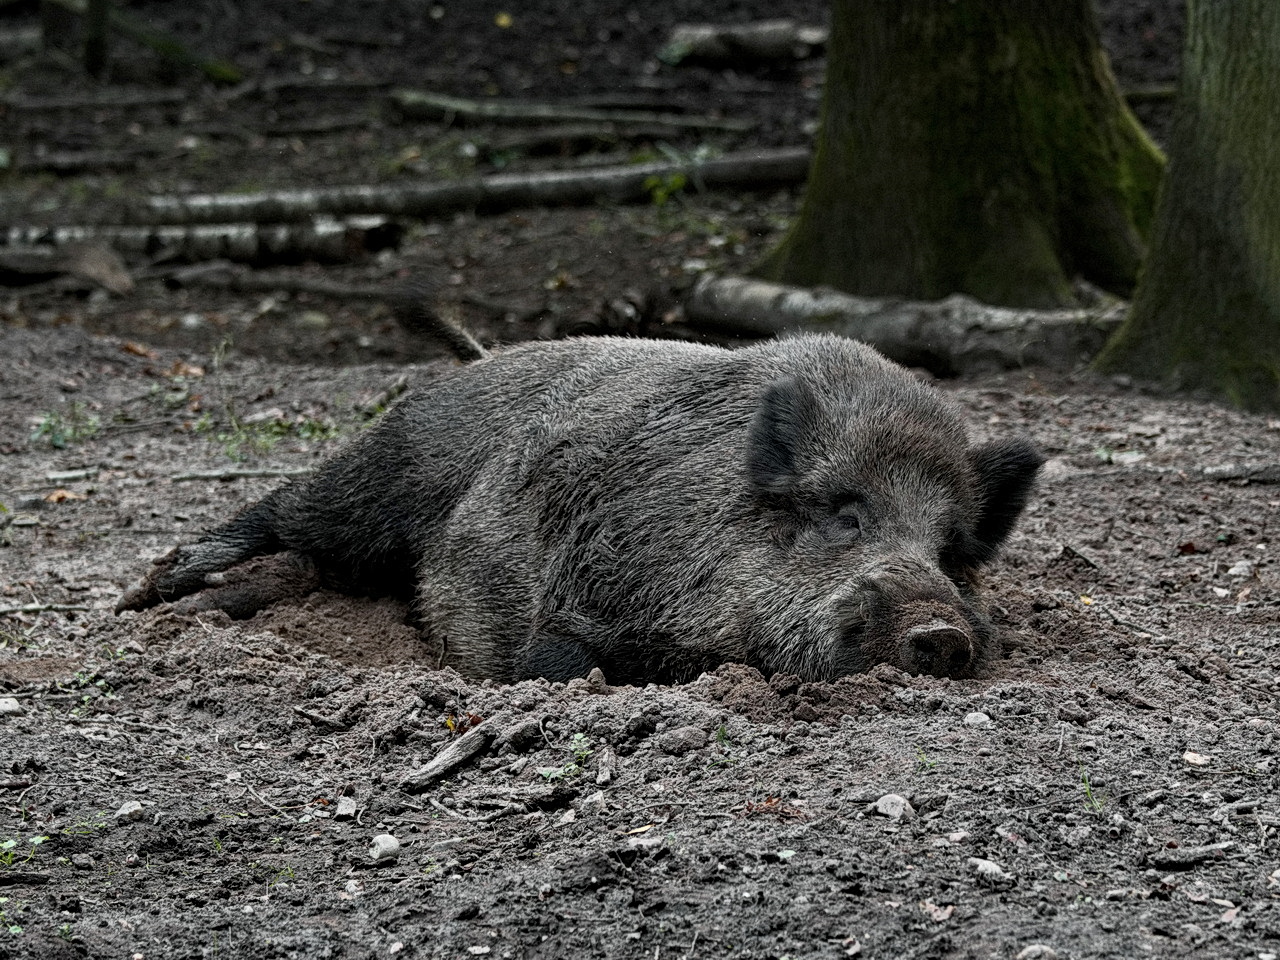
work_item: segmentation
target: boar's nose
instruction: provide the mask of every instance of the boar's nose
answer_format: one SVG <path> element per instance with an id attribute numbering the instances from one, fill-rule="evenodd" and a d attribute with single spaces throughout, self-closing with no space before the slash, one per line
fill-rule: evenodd
<path id="1" fill-rule="evenodd" d="M 974 657 L 974 645 L 972 632 L 957 610 L 947 605 L 934 602 L 925 601 L 906 604 L 901 612 L 900 627 L 904 660 L 914 668 L 912 672 L 942 677 L 963 675 Z"/>

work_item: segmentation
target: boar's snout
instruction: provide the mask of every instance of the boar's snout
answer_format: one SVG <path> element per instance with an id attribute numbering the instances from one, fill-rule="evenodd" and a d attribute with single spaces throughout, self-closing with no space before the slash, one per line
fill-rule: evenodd
<path id="1" fill-rule="evenodd" d="M 899 626 L 901 665 L 909 672 L 944 677 L 960 676 L 967 673 L 975 656 L 975 645 L 972 631 L 962 614 L 954 607 L 935 602 L 907 603 L 900 612 Z"/>

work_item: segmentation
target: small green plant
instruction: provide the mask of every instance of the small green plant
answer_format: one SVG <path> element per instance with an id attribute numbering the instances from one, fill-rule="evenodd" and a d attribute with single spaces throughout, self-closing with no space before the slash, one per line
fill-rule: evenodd
<path id="1" fill-rule="evenodd" d="M 296 878 L 295 871 L 291 865 L 286 865 L 277 871 L 273 878 L 266 884 L 270 888 L 281 882 L 293 882 Z"/>
<path id="2" fill-rule="evenodd" d="M 917 765 L 918 770 L 922 771 L 934 770 L 937 766 L 937 761 L 928 757 L 922 747 L 917 746 L 915 749 Z"/>
<path id="3" fill-rule="evenodd" d="M 1101 814 L 1106 804 L 1106 796 L 1095 792 L 1092 785 L 1089 774 L 1082 763 L 1079 766 L 1081 782 L 1085 800 L 1086 809 L 1095 814 Z"/>
<path id="4" fill-rule="evenodd" d="M 0 926 L 12 935 L 17 936 L 23 933 L 23 926 L 16 922 L 22 913 L 24 904 L 19 901 L 13 901 L 8 897 L 0 897 Z"/>
<path id="5" fill-rule="evenodd" d="M 72 928 L 70 922 L 65 922 L 57 929 L 57 935 L 62 939 L 66 941 L 71 942 L 73 938 Z"/>
<path id="6" fill-rule="evenodd" d="M 655 174 L 646 178 L 642 186 L 647 191 L 654 206 L 663 207 L 673 198 L 683 193 L 688 184 L 688 177 L 679 171 L 662 176 Z"/>
<path id="7" fill-rule="evenodd" d="M 572 736 L 569 745 L 569 749 L 574 759 L 559 767 L 550 767 L 538 768 L 538 773 L 550 782 L 574 778 L 582 773 L 586 762 L 592 753 L 589 740 L 583 733 L 577 733 Z"/>
<path id="8" fill-rule="evenodd" d="M 727 767 L 735 765 L 737 761 L 729 755 L 729 750 L 733 745 L 725 724 L 721 722 L 715 733 L 715 742 L 721 753 L 708 763 L 707 769 Z"/>
<path id="9" fill-rule="evenodd" d="M 88 406 L 83 401 L 75 401 L 65 414 L 56 410 L 45 413 L 30 436 L 32 442 L 44 441 L 56 449 L 62 449 L 71 444 L 92 438 L 99 432 L 100 422 L 98 417 L 89 412 Z"/>
<path id="10" fill-rule="evenodd" d="M 80 819 L 60 831 L 63 835 L 76 836 L 91 835 L 104 828 L 110 823 L 110 817 L 107 812 L 101 811 Z"/>
<path id="11" fill-rule="evenodd" d="M 33 859 L 40 844 L 49 839 L 48 836 L 39 835 L 30 837 L 28 843 L 30 849 L 26 851 L 26 857 L 21 856 L 26 848 L 21 846 L 18 840 L 12 837 L 0 842 L 0 867 L 7 869 L 26 864 Z"/>

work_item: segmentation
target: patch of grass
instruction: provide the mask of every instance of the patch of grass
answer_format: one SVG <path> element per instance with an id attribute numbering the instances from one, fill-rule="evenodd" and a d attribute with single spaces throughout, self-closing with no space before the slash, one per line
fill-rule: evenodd
<path id="1" fill-rule="evenodd" d="M 71 825 L 63 828 L 60 832 L 64 835 L 71 836 L 78 836 L 91 835 L 108 826 L 110 822 L 110 817 L 108 813 L 103 811 L 98 811 L 88 817 L 82 818 Z"/>
<path id="2" fill-rule="evenodd" d="M 11 837 L 0 842 L 0 868 L 9 869 L 26 864 L 35 857 L 39 845 L 48 840 L 49 836 L 37 835 L 29 838 L 25 846 L 19 840 Z M 25 850 L 26 855 L 22 856 Z"/>
<path id="3" fill-rule="evenodd" d="M 32 442 L 44 442 L 56 449 L 62 449 L 68 446 L 92 438 L 100 431 L 100 419 L 90 412 L 86 403 L 76 400 L 66 412 L 53 411 L 45 413 L 30 436 Z"/>
<path id="4" fill-rule="evenodd" d="M 1084 795 L 1086 809 L 1095 814 L 1101 814 L 1107 804 L 1105 795 L 1094 791 L 1088 772 L 1082 762 L 1079 767 L 1082 788 Z"/>

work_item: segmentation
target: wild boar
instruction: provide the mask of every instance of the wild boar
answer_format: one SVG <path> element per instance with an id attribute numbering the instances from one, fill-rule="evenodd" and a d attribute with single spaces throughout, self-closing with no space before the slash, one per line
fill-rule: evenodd
<path id="1" fill-rule="evenodd" d="M 999 648 L 979 595 L 978 573 L 1009 536 L 1030 495 L 1043 457 L 1020 437 L 971 447 L 953 403 L 865 345 L 831 336 L 801 336 L 734 350 L 672 342 L 599 338 L 519 345 L 451 371 L 401 403 L 310 478 L 287 484 L 195 543 L 174 549 L 120 600 L 118 611 L 175 602 L 179 610 L 219 608 L 244 617 L 274 600 L 322 585 L 357 593 L 396 593 L 412 599 L 423 630 L 460 673 L 508 681 L 537 675 L 563 681 L 600 667 L 611 682 L 680 682 L 730 660 L 815 681 L 866 670 L 882 660 L 913 673 L 966 677 L 982 669 Z"/>

